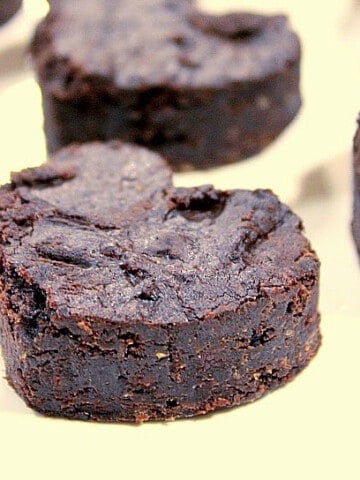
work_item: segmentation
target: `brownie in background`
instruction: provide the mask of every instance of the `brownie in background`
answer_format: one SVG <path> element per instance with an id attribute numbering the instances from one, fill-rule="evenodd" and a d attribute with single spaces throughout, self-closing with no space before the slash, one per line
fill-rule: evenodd
<path id="1" fill-rule="evenodd" d="M 48 150 L 52 152 L 70 143 L 97 140 L 119 139 L 144 145 L 163 154 L 175 170 L 214 167 L 254 155 L 271 143 L 295 117 L 301 104 L 299 89 L 300 45 L 298 37 L 290 28 L 285 16 L 267 16 L 248 13 L 238 13 L 216 16 L 201 13 L 194 2 L 187 0 L 131 0 L 90 0 L 75 2 L 71 0 L 51 1 L 51 12 L 38 27 L 31 47 L 35 69 L 42 92 Z"/>
<path id="2" fill-rule="evenodd" d="M 22 0 L 0 0 L 0 25 L 4 24 L 14 16 L 20 8 L 22 4 Z"/>

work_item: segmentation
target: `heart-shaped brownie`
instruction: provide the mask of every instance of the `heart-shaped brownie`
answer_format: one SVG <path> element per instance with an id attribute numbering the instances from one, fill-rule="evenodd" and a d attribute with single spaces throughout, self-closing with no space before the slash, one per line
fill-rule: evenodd
<path id="1" fill-rule="evenodd" d="M 98 0 L 94 1 L 52 0 L 50 13 L 40 25 L 32 43 L 33 58 L 43 96 L 46 135 L 49 150 L 53 151 L 72 142 L 117 139 L 138 143 L 161 152 L 176 170 L 211 167 L 239 160 L 259 152 L 280 134 L 296 114 L 300 106 L 299 81 L 300 45 L 297 35 L 289 28 L 286 17 L 243 13 L 237 13 L 215 16 L 200 12 L 193 1 L 185 0 L 116 0 Z"/>
<path id="2" fill-rule="evenodd" d="M 142 148 L 119 143 L 93 144 L 66 148 L 44 166 L 13 174 L 12 183 L 0 189 L 0 279 L 1 338 L 8 379 L 30 406 L 43 413 L 78 418 L 137 421 L 192 416 L 218 408 L 246 403 L 287 382 L 309 362 L 319 346 L 319 318 L 317 311 L 319 262 L 303 235 L 300 220 L 269 191 L 219 191 L 210 186 L 195 188 L 175 188 L 172 184 L 170 170 L 159 156 Z"/>

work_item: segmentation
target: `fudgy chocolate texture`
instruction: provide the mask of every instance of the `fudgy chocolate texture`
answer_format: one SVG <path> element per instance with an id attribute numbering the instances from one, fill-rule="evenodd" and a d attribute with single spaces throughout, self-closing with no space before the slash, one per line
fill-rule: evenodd
<path id="1" fill-rule="evenodd" d="M 216 16 L 200 13 L 193 2 L 184 0 L 171 1 L 167 0 L 100 0 L 87 2 L 69 0 L 53 1 L 50 13 L 38 28 L 32 43 L 33 59 L 42 92 L 48 150 L 52 152 L 69 143 L 96 140 L 120 139 L 144 145 L 161 152 L 176 170 L 211 167 L 239 160 L 257 153 L 274 140 L 295 116 L 300 106 L 299 80 L 300 47 L 298 37 L 289 29 L 286 17 L 238 13 Z"/>
<path id="2" fill-rule="evenodd" d="M 353 153 L 353 185 L 354 189 L 353 210 L 352 230 L 356 246 L 360 255 L 360 126 L 360 115 L 358 118 L 358 127 L 355 136 L 354 140 Z"/>
<path id="3" fill-rule="evenodd" d="M 171 182 L 170 170 L 158 155 L 137 147 L 114 143 L 108 145 L 94 144 L 67 148 L 42 167 L 23 171 L 12 176 L 12 183 L 0 190 L 0 277 L 1 339 L 8 380 L 29 405 L 42 413 L 80 419 L 140 421 L 194 416 L 219 408 L 247 403 L 286 383 L 310 361 L 319 346 L 319 317 L 317 313 L 319 262 L 302 233 L 301 221 L 269 191 L 219 191 L 210 186 L 195 188 L 175 188 Z"/>
<path id="4" fill-rule="evenodd" d="M 12 18 L 15 14 L 20 8 L 22 4 L 22 0 L 0 0 L 0 25 L 1 25 L 5 23 Z"/>

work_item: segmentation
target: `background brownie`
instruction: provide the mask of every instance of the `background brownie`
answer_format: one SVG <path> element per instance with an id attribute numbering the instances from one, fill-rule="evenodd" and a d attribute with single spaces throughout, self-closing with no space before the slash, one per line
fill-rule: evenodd
<path id="1" fill-rule="evenodd" d="M 145 145 L 164 154 L 174 169 L 204 168 L 235 161 L 257 153 L 275 139 L 296 114 L 300 106 L 299 83 L 300 47 L 298 37 L 289 29 L 286 17 L 237 13 L 220 16 L 212 16 L 200 13 L 192 1 L 150 0 L 145 1 L 105 0 L 88 1 L 86 7 L 72 0 L 51 0 L 52 10 L 38 28 L 32 44 L 34 62 L 42 92 L 48 150 L 52 152 L 69 143 L 117 138 Z"/>
<path id="2" fill-rule="evenodd" d="M 353 234 L 356 245 L 360 254 L 360 131 L 359 125 L 358 128 L 354 140 L 353 158 L 354 180 L 354 191 L 353 214 L 353 219 L 352 226 Z M 360 116 L 358 119 L 358 126 L 360 123 Z"/>
<path id="3" fill-rule="evenodd" d="M 16 14 L 15 13 L 19 10 L 22 3 L 22 0 L 0 0 L 0 25 L 4 24 L 6 22 L 12 17 Z"/>
<path id="4" fill-rule="evenodd" d="M 141 148 L 114 143 L 109 145 L 93 144 L 65 149 L 48 164 L 13 175 L 11 184 L 0 189 L 0 328 L 8 380 L 30 406 L 43 413 L 81 419 L 142 421 L 152 419 L 166 419 L 203 414 L 214 409 L 247 403 L 286 383 L 310 361 L 319 346 L 318 285 L 319 262 L 303 235 L 300 220 L 269 191 L 219 191 L 209 186 L 190 188 L 173 188 L 169 169 L 160 157 Z"/>

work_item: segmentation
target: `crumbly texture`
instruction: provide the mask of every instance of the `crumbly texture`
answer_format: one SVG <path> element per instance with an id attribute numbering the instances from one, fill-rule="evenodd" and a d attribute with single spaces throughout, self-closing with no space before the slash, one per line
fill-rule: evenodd
<path id="1" fill-rule="evenodd" d="M 108 145 L 92 144 L 65 149 L 44 166 L 14 174 L 11 183 L 0 190 L 0 279 L 1 339 L 8 380 L 30 406 L 43 413 L 72 418 L 108 421 L 143 421 L 200 415 L 219 408 L 247 403 L 286 383 L 310 361 L 320 344 L 319 317 L 317 311 L 319 262 L 302 232 L 301 221 L 269 191 L 219 191 L 210 186 L 195 188 L 176 188 L 172 185 L 170 170 L 158 155 L 138 147 L 113 143 Z"/>
<path id="2" fill-rule="evenodd" d="M 99 0 L 88 2 L 86 9 L 81 2 L 51 0 L 51 13 L 39 26 L 32 43 L 32 54 L 43 97 L 47 143 L 50 153 L 69 143 L 96 140 L 118 139 L 140 144 L 161 152 L 175 170 L 212 167 L 235 161 L 257 153 L 277 137 L 295 116 L 300 106 L 299 80 L 300 46 L 298 38 L 290 29 L 285 16 L 268 16 L 246 13 L 236 13 L 214 16 L 199 12 L 194 2 L 186 0 L 131 0 Z"/>
<path id="3" fill-rule="evenodd" d="M 22 4 L 22 0 L 0 0 L 0 25 L 1 25 L 5 23 L 12 18 L 15 14 L 20 8 Z"/>
<path id="4" fill-rule="evenodd" d="M 352 227 L 353 235 L 357 249 L 360 255 L 360 115 L 358 118 L 358 128 L 355 135 L 353 149 L 353 187 L 354 191 L 353 206 L 353 214 Z"/>

